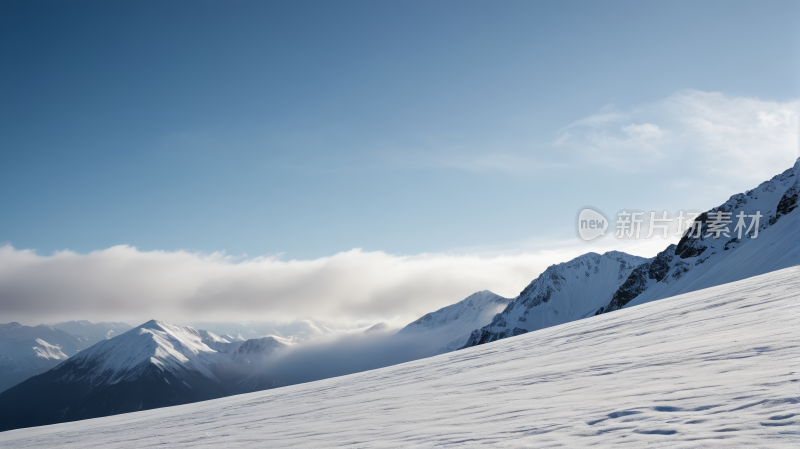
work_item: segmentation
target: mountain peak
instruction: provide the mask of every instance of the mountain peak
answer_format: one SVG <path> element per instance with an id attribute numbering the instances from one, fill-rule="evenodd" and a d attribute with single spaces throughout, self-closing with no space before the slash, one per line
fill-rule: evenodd
<path id="1" fill-rule="evenodd" d="M 16 322 L 9 322 L 11 323 L 4 324 L 0 324 L 0 330 L 12 330 L 17 329 L 23 327 L 20 323 Z"/>
<path id="2" fill-rule="evenodd" d="M 163 324 L 169 324 L 155 319 L 151 319 L 137 327 L 137 328 L 144 329 L 162 329 L 163 331 Z"/>
<path id="3" fill-rule="evenodd" d="M 613 294 L 636 267 L 650 260 L 618 251 L 609 251 L 602 255 L 592 252 L 586 253 L 569 261 L 550 266 L 527 286 L 522 291 L 502 312 L 497 314 L 488 325 L 473 331 L 464 347 L 477 345 L 517 335 L 590 316 L 595 312 L 594 306 L 598 307 L 608 302 Z"/>
<path id="4" fill-rule="evenodd" d="M 512 300 L 498 295 L 488 290 L 483 290 L 475 293 L 460 301 L 425 315 L 401 329 L 396 335 L 401 336 L 419 335 L 423 334 L 431 346 L 429 355 L 434 355 L 452 351 L 463 345 L 472 330 L 482 326 L 490 321 L 493 316 L 504 309 Z"/>
<path id="5" fill-rule="evenodd" d="M 127 332 L 112 339 L 102 341 L 73 357 L 67 362 L 80 368 L 72 371 L 81 375 L 70 375 L 68 380 L 89 379 L 96 383 L 114 383 L 137 376 L 153 366 L 162 372 L 169 372 L 181 378 L 187 372 L 197 373 L 212 380 L 217 381 L 209 367 L 219 360 L 219 353 L 213 346 L 229 343 L 210 332 L 175 325 L 157 320 L 151 320 L 136 328 L 134 332 Z"/>

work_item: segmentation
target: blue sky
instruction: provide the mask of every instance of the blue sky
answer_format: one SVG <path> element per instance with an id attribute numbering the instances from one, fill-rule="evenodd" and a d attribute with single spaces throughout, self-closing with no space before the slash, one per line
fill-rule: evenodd
<path id="1" fill-rule="evenodd" d="M 800 3 L 791 1 L 654 2 L 294 1 L 47 2 L 27 1 L 0 3 L 0 205 L 0 242 L 45 254 L 64 249 L 84 253 L 126 243 L 145 251 L 159 250 L 258 255 L 282 254 L 283 259 L 313 259 L 353 249 L 408 254 L 533 249 L 543 240 L 572 238 L 572 221 L 577 208 L 590 203 L 611 212 L 627 206 L 643 209 L 709 208 L 789 167 L 797 156 L 796 123 L 749 132 L 750 146 L 729 154 L 718 142 L 741 137 L 687 131 L 686 116 L 708 114 L 719 129 L 766 113 L 790 119 L 800 97 Z M 760 157 L 759 135 L 787 134 Z"/>

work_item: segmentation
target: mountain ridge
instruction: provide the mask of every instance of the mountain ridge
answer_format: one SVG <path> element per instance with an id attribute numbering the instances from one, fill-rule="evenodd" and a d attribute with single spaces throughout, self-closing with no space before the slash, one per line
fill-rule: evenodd
<path id="1" fill-rule="evenodd" d="M 746 192 L 732 195 L 725 203 L 699 215 L 695 220 L 700 229 L 700 238 L 689 237 L 697 232 L 695 228 L 687 229 L 678 244 L 669 245 L 653 258 L 644 260 L 627 273 L 623 281 L 611 292 L 597 291 L 592 294 L 601 301 L 593 310 L 585 309 L 582 316 L 573 315 L 573 320 L 610 312 L 615 310 L 743 279 L 800 264 L 800 213 L 796 212 L 800 190 L 800 157 L 792 167 Z M 474 331 L 462 349 L 522 334 L 534 329 L 525 323 L 533 309 L 549 301 L 552 294 L 560 289 L 562 281 L 567 279 L 558 272 L 559 264 L 550 267 L 536 279 L 502 312 L 494 317 L 491 324 Z M 740 212 L 749 218 L 759 214 L 763 221 L 740 240 L 733 226 Z M 717 219 L 717 213 L 729 214 L 733 221 L 728 224 L 728 238 L 709 238 L 712 216 Z M 590 252 L 564 264 L 585 263 Z M 551 319 L 536 329 L 547 327 L 559 321 Z M 758 260 L 758 264 L 748 264 L 749 259 Z M 575 302 L 575 298 L 566 298 L 568 303 Z"/>

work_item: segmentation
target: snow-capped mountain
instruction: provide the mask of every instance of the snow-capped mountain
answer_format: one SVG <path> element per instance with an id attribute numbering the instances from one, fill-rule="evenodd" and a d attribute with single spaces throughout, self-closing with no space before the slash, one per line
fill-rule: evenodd
<path id="1" fill-rule="evenodd" d="M 794 166 L 751 190 L 731 197 L 727 202 L 700 215 L 695 221 L 701 224 L 700 238 L 695 238 L 697 230 L 690 227 L 677 245 L 671 245 L 651 260 L 640 259 L 616 279 L 616 285 L 610 283 L 600 288 L 572 289 L 584 265 L 598 256 L 591 253 L 579 257 L 565 264 L 551 267 L 532 283 L 500 314 L 495 317 L 491 324 L 473 332 L 465 347 L 473 346 L 558 324 L 635 305 L 744 279 L 788 267 L 800 264 L 800 214 L 797 205 L 800 188 L 800 158 Z M 714 238 L 709 226 L 718 213 L 729 213 L 728 237 Z M 743 229 L 741 240 L 736 229 L 740 213 L 749 216 L 761 215 L 759 224 L 749 231 Z M 565 275 L 558 267 L 569 266 L 569 271 Z M 746 216 L 744 224 L 748 227 L 752 218 Z M 588 281 L 592 273 L 587 269 L 585 274 Z"/>
<path id="2" fill-rule="evenodd" d="M 471 332 L 463 347 L 469 347 L 592 316 L 625 281 L 634 269 L 649 260 L 617 251 L 611 251 L 602 255 L 595 253 L 587 253 L 568 262 L 548 267 L 540 276 L 535 279 L 512 301 L 486 325 Z"/>
<path id="3" fill-rule="evenodd" d="M 415 340 L 415 344 L 424 344 L 429 348 L 424 351 L 429 355 L 434 355 L 449 352 L 457 349 L 464 345 L 474 329 L 479 328 L 489 323 L 496 314 L 504 309 L 511 300 L 485 290 L 474 294 L 461 301 L 425 315 L 401 329 L 396 335 L 400 337 L 421 337 Z"/>
<path id="4" fill-rule="evenodd" d="M 115 338 L 102 341 L 70 358 L 48 372 L 31 378 L 0 394 L 3 402 L 17 404 L 17 413 L 5 423 L 5 428 L 22 427 L 96 417 L 222 397 L 228 394 L 209 367 L 226 357 L 214 348 L 224 346 L 227 342 L 208 332 L 155 321 L 150 321 Z"/>
<path id="5" fill-rule="evenodd" d="M 637 268 L 609 301 L 597 310 L 598 314 L 739 280 L 800 264 L 800 212 L 797 208 L 800 189 L 800 157 L 793 167 L 765 182 L 752 190 L 731 196 L 725 203 L 700 215 L 696 221 L 702 223 L 702 231 L 699 238 L 694 238 L 697 232 L 690 229 L 677 245 L 670 245 L 652 261 Z M 715 238 L 708 228 L 718 212 L 730 213 L 729 236 Z M 749 235 L 743 230 L 741 240 L 735 231 L 740 213 L 749 216 L 761 213 L 759 227 L 754 226 Z M 745 224 L 749 226 L 753 219 L 746 219 Z"/>
<path id="6" fill-rule="evenodd" d="M 209 332 L 188 327 L 177 326 L 154 320 L 152 320 L 114 339 L 102 341 L 71 359 L 69 363 L 72 372 L 58 379 L 62 382 L 86 380 L 91 381 L 92 385 L 113 384 L 140 377 L 144 371 L 156 366 L 161 372 L 181 377 L 196 375 L 216 380 L 208 367 L 219 361 L 219 352 L 215 349 L 230 343 Z"/>
<path id="7" fill-rule="evenodd" d="M 95 323 L 85 320 L 79 320 L 60 323 L 54 325 L 51 327 L 62 330 L 78 338 L 83 342 L 86 348 L 100 341 L 112 338 L 126 332 L 134 327 L 122 322 L 105 322 Z"/>
<path id="8" fill-rule="evenodd" d="M 102 341 L 68 359 L 57 347 L 40 340 L 34 350 L 42 357 L 64 361 L 51 370 L 27 380 L 0 394 L 0 401 L 5 404 L 16 404 L 14 415 L 3 420 L 3 429 L 40 425 L 149 409 L 222 397 L 243 389 L 236 385 L 253 374 L 259 363 L 276 350 L 289 345 L 287 341 L 274 337 L 231 342 L 207 331 L 152 320 L 114 338 Z M 13 360 L 2 359 L 0 369 L 14 371 Z M 219 374 L 235 372 L 236 376 Z"/>
<path id="9" fill-rule="evenodd" d="M 265 357 L 270 355 L 279 349 L 287 347 L 291 344 L 290 340 L 272 336 L 262 338 L 248 340 L 242 343 L 230 356 L 230 360 L 237 363 L 242 363 L 249 364 L 261 362 Z"/>
<path id="10" fill-rule="evenodd" d="M 800 271 L 795 267 L 748 279 L 554 327 L 493 343 L 384 368 L 279 389 L 186 405 L 54 426 L 0 433 L 0 446 L 18 449 L 49 447 L 111 448 L 152 447 L 291 447 L 313 448 L 352 447 L 619 447 L 743 448 L 748 447 L 797 448 L 799 418 L 796 386 L 800 380 L 796 362 L 800 359 Z"/>

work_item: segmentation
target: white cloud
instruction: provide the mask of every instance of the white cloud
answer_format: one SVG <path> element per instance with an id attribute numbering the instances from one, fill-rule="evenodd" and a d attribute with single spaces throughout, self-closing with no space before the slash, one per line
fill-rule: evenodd
<path id="1" fill-rule="evenodd" d="M 624 111 L 608 106 L 594 115 L 577 121 L 559 131 L 556 146 L 573 150 L 589 162 L 603 164 L 614 170 L 633 172 L 663 172 L 674 169 L 682 170 L 680 175 L 689 177 L 706 176 L 721 179 L 725 177 L 758 183 L 767 179 L 791 166 L 798 155 L 798 137 L 800 133 L 800 101 L 775 102 L 751 97 L 730 97 L 720 93 L 684 89 L 659 102 Z"/>
<path id="2" fill-rule="evenodd" d="M 131 246 L 117 246 L 87 254 L 65 251 L 46 256 L 8 246 L 0 247 L 0 292 L 4 321 L 16 320 L 31 324 L 70 319 L 110 320 L 129 320 L 132 324 L 154 318 L 179 322 L 197 321 L 317 319 L 325 322 L 344 323 L 388 321 L 400 326 L 424 314 L 460 300 L 477 291 L 487 289 L 512 298 L 550 264 L 564 262 L 588 251 L 603 252 L 618 244 L 611 239 L 599 245 L 583 245 L 576 241 L 552 242 L 547 249 L 526 253 L 428 254 L 401 256 L 355 249 L 319 259 L 283 261 L 273 257 L 261 257 L 242 260 L 218 253 L 208 255 L 183 251 L 141 251 Z M 641 255 L 652 255 L 667 245 L 662 240 L 627 249 Z"/>

